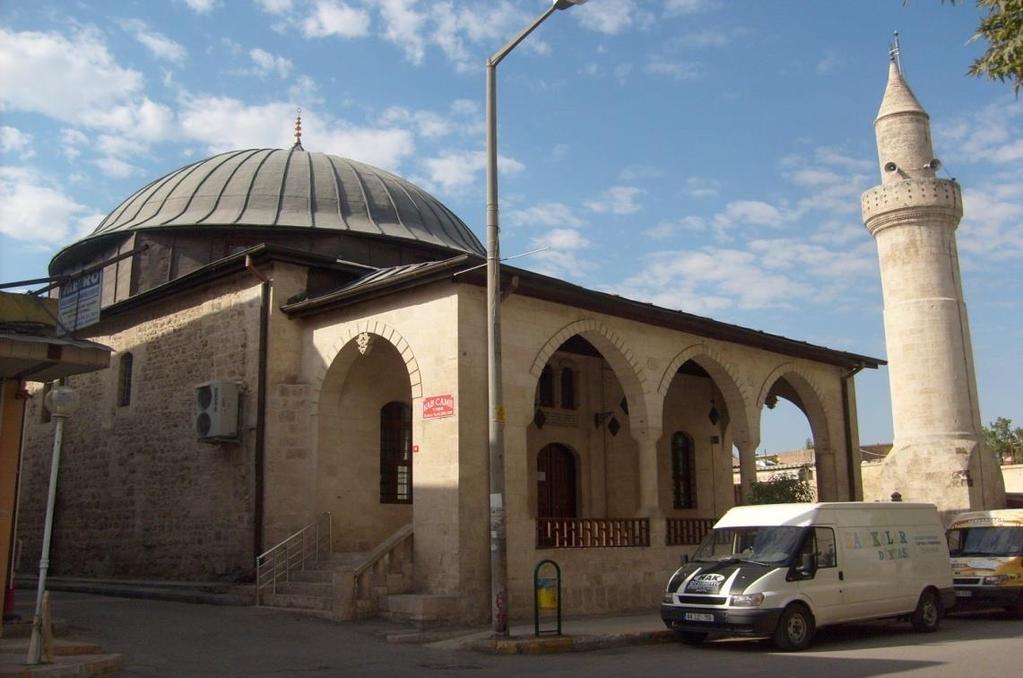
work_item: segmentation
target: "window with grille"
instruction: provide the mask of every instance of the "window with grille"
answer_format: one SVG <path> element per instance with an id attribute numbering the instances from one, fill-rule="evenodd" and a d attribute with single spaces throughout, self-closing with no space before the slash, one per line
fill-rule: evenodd
<path id="1" fill-rule="evenodd" d="M 575 374 L 573 369 L 569 367 L 564 367 L 561 371 L 561 407 L 564 409 L 576 409 L 576 401 Z"/>
<path id="2" fill-rule="evenodd" d="M 687 509 L 696 508 L 696 487 L 695 454 L 694 445 L 691 437 L 686 433 L 679 431 L 673 434 L 671 440 L 671 455 L 673 502 L 674 508 L 681 509 Z"/>
<path id="3" fill-rule="evenodd" d="M 117 405 L 121 407 L 130 405 L 131 399 L 133 362 L 133 357 L 131 353 L 126 353 L 121 356 L 119 364 L 117 400 Z"/>
<path id="4" fill-rule="evenodd" d="M 380 445 L 380 503 L 412 503 L 412 445 L 411 406 L 405 402 L 393 401 L 381 408 Z"/>

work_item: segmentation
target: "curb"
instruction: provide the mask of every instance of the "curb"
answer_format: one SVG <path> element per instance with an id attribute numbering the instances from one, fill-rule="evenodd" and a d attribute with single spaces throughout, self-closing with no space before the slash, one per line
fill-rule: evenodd
<path id="1" fill-rule="evenodd" d="M 654 631 L 597 635 L 557 636 L 553 637 L 525 637 L 505 639 L 481 639 L 468 644 L 467 649 L 492 654 L 518 654 L 529 655 L 587 651 L 635 645 L 662 643 L 674 641 L 675 636 L 673 631 Z"/>
<path id="2" fill-rule="evenodd" d="M 63 580 L 52 578 L 47 580 L 47 589 L 53 591 L 74 592 L 126 598 L 148 599 L 201 604 L 239 606 L 253 606 L 255 602 L 255 593 L 230 592 L 227 587 L 208 587 L 214 590 L 203 590 L 199 588 L 191 588 L 186 585 L 148 585 L 144 583 L 134 584 L 80 580 Z M 20 577 L 16 581 L 17 589 L 35 588 L 35 582 Z"/>
<path id="3" fill-rule="evenodd" d="M 0 678 L 27 678 L 38 677 L 55 678 L 68 676 L 81 677 L 103 677 L 117 675 L 123 667 L 123 656 L 118 654 L 57 657 L 54 663 L 34 666 L 29 666 L 22 663 L 24 657 L 12 658 L 15 661 L 9 661 L 10 654 L 0 657 Z"/>

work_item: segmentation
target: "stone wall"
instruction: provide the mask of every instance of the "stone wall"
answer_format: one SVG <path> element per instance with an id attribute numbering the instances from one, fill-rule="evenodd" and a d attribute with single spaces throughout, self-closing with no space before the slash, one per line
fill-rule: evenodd
<path id="1" fill-rule="evenodd" d="M 50 568 L 54 575 L 187 580 L 244 579 L 252 573 L 254 557 L 254 438 L 260 287 L 251 277 L 243 275 L 118 315 L 91 328 L 90 338 L 114 349 L 110 369 L 69 379 L 70 385 L 79 390 L 83 405 L 66 423 Z M 28 407 L 18 536 L 25 541 L 21 569 L 30 573 L 38 562 L 48 480 L 53 425 L 42 421 L 40 391 Z M 193 427 L 195 385 L 214 379 L 241 382 L 241 443 L 208 444 L 197 442 Z M 117 405 L 118 367 L 125 352 L 133 353 L 133 371 L 130 405 Z"/>

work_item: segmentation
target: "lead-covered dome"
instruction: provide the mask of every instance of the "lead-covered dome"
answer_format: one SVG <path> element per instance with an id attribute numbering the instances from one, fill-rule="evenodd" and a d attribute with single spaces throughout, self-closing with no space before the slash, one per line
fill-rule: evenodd
<path id="1" fill-rule="evenodd" d="M 250 149 L 223 153 L 178 169 L 137 190 L 108 215 L 90 235 L 57 255 L 55 262 L 79 244 L 123 232 L 168 228 L 197 227 L 231 227 L 317 229 L 407 240 L 458 251 L 482 254 L 484 249 L 466 224 L 434 197 L 412 183 L 379 168 L 334 155 L 306 151 L 298 146 L 291 149 Z"/>

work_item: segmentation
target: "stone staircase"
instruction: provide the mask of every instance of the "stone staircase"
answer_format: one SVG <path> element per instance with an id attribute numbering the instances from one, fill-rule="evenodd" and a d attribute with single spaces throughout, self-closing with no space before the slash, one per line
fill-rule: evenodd
<path id="1" fill-rule="evenodd" d="M 414 568 L 412 542 L 412 525 L 406 525 L 372 551 L 356 553 L 334 553 L 290 572 L 286 581 L 277 581 L 275 592 L 263 592 L 260 596 L 260 604 L 267 607 L 288 609 L 337 621 L 357 620 L 378 617 L 412 624 L 419 628 L 441 625 L 452 618 L 457 606 L 457 596 L 449 596 L 412 593 Z"/>

